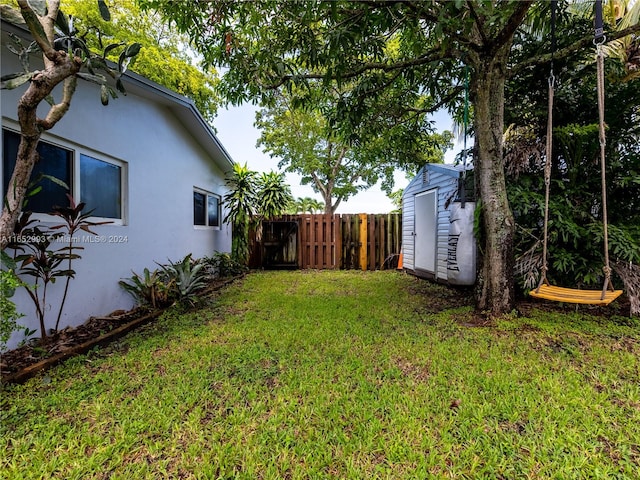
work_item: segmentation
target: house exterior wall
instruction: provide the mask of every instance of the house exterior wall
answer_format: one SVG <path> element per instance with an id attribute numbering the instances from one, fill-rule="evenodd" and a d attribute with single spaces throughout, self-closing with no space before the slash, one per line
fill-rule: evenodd
<path id="1" fill-rule="evenodd" d="M 458 184 L 458 171 L 446 165 L 426 164 L 404 190 L 402 210 L 403 218 L 402 247 L 404 268 L 417 274 L 423 273 L 415 270 L 415 260 L 414 231 L 416 210 L 415 209 L 415 195 L 437 188 L 437 237 L 436 268 L 432 275 L 436 280 L 445 282 L 448 280 L 447 275 L 448 238 L 449 234 L 449 211 L 446 207 L 452 202 L 456 195 Z"/>
<path id="2" fill-rule="evenodd" d="M 227 191 L 224 184 L 225 166 L 231 167 L 231 161 L 223 150 L 216 150 L 197 141 L 166 101 L 154 101 L 153 94 L 145 97 L 131 93 L 111 101 L 107 107 L 100 105 L 99 86 L 80 80 L 70 110 L 52 130 L 43 134 L 42 139 L 69 148 L 91 152 L 124 163 L 124 217 L 122 225 L 106 225 L 94 227 L 99 238 L 81 232 L 82 258 L 73 265 L 77 277 L 71 281 L 65 309 L 60 323 L 61 327 L 83 324 L 90 316 L 105 315 L 117 309 L 130 309 L 133 305 L 132 298 L 119 287 L 118 281 L 144 269 L 158 267 L 154 262 L 166 263 L 168 259 L 177 260 L 192 252 L 194 258 L 213 255 L 215 251 L 231 251 L 231 231 L 223 222 L 219 228 L 194 226 L 193 193 L 195 187 L 223 197 Z M 16 108 L 18 100 L 27 87 L 23 86 L 15 90 L 1 90 L 2 127 L 18 130 Z M 19 323 L 34 329 L 38 328 L 33 305 L 25 293 L 19 290 L 13 298 L 21 312 L 27 314 Z M 48 326 L 53 327 L 64 284 L 59 280 L 47 293 L 52 308 L 48 313 Z M 19 65 L 3 47 L 2 56 L 2 74 L 18 71 Z M 15 333 L 7 346 L 13 347 L 23 338 Z M 53 216 L 44 225 L 59 224 Z M 3 170 L 0 161 L 0 175 L 11 175 Z M 60 93 L 56 92 L 53 97 L 60 100 Z"/>

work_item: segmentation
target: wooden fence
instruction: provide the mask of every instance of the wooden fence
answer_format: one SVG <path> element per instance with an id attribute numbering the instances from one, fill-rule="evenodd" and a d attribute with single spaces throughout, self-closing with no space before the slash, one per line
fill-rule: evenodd
<path id="1" fill-rule="evenodd" d="M 339 215 L 306 214 L 283 216 L 263 222 L 261 239 L 256 242 L 251 267 L 278 268 L 324 269 L 353 269 L 372 270 L 396 267 L 400 251 L 402 230 L 401 221 L 401 214 L 345 214 Z"/>

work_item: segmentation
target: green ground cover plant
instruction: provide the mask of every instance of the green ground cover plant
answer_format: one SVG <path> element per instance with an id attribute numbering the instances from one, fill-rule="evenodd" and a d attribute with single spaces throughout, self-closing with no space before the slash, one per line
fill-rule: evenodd
<path id="1" fill-rule="evenodd" d="M 489 324 L 478 321 L 467 294 L 396 272 L 322 271 L 254 272 L 196 310 L 170 308 L 158 321 L 108 347 L 74 359 L 22 385 L 2 387 L 0 469 L 8 478 L 123 479 L 189 478 L 234 479 L 336 479 L 407 478 L 528 479 L 636 478 L 640 467 L 640 331 L 636 319 L 534 308 Z"/>

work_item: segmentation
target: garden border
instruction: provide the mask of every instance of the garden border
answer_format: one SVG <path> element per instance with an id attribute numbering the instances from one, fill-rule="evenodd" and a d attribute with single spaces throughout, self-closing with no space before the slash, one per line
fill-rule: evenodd
<path id="1" fill-rule="evenodd" d="M 81 354 L 86 352 L 92 348 L 109 342 L 123 336 L 134 328 L 158 317 L 162 314 L 164 310 L 157 310 L 131 321 L 126 324 L 112 330 L 105 334 L 70 348 L 66 350 L 27 367 L 23 369 L 5 376 L 2 376 L 0 380 L 2 384 L 11 383 L 23 383 L 39 372 L 44 371 L 73 356 Z"/>

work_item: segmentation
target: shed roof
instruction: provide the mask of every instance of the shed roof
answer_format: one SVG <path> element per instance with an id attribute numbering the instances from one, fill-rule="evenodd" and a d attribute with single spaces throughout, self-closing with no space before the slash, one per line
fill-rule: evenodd
<path id="1" fill-rule="evenodd" d="M 409 183 L 405 189 L 407 191 L 415 184 L 422 183 L 422 174 L 424 170 L 435 173 L 437 173 L 454 178 L 459 178 L 461 174 L 465 169 L 465 167 L 461 165 L 444 164 L 428 163 L 423 166 Z M 467 171 L 473 170 L 473 165 L 467 165 L 466 168 Z"/>

